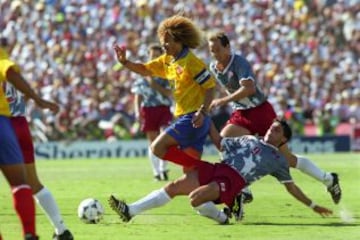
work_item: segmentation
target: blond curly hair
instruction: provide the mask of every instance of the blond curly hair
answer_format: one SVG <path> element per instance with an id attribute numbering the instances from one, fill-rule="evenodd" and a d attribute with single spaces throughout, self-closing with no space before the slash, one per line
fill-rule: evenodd
<path id="1" fill-rule="evenodd" d="M 169 34 L 176 42 L 179 42 L 188 47 L 193 49 L 198 47 L 204 43 L 204 39 L 202 31 L 198 28 L 192 20 L 186 17 L 178 15 L 176 15 L 162 21 L 159 26 L 157 33 L 160 39 L 164 38 L 165 34 Z"/>

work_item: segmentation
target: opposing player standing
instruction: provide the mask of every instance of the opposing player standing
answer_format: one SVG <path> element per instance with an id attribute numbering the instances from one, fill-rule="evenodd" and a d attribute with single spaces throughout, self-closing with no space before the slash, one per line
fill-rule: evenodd
<path id="1" fill-rule="evenodd" d="M 65 225 L 53 196 L 49 190 L 41 183 L 37 175 L 34 154 L 34 148 L 32 138 L 27 120 L 25 116 L 25 102 L 23 94 L 28 98 L 33 99 L 38 106 L 45 109 L 49 109 L 55 113 L 57 113 L 59 109 L 57 104 L 47 101 L 41 98 L 34 92 L 21 75 L 19 66 L 11 60 L 9 58 L 6 53 L 2 59 L 2 72 L 5 73 L 8 82 L 3 83 L 2 88 L 4 90 L 6 99 L 9 105 L 9 109 L 11 117 L 10 120 L 20 146 L 24 159 L 27 178 L 27 182 L 31 187 L 33 195 L 37 203 L 42 207 L 55 229 L 55 233 L 53 235 L 53 240 L 72 240 L 73 236 L 72 235 Z M 2 47 L 6 47 L 7 45 L 6 39 L 1 39 Z"/>
<path id="2" fill-rule="evenodd" d="M 135 95 L 135 114 L 141 126 L 141 130 L 145 133 L 150 146 L 155 139 L 160 133 L 160 132 L 164 127 L 169 126 L 172 120 L 172 114 L 170 108 L 172 103 L 171 96 L 172 94 L 167 80 L 156 77 L 152 78 L 149 77 L 145 78 L 141 78 L 134 82 L 131 90 Z M 168 175 L 167 162 L 154 155 L 149 146 L 149 156 L 152 166 L 153 173 L 156 180 L 168 180 Z M 153 44 L 149 46 L 148 53 L 150 59 L 156 58 L 162 55 L 163 51 L 160 45 Z"/>
<path id="3" fill-rule="evenodd" d="M 234 137 L 248 134 L 264 136 L 266 130 L 272 123 L 276 116 L 275 111 L 259 87 L 250 65 L 246 59 L 239 55 L 232 52 L 229 40 L 225 33 L 221 32 L 217 32 L 209 35 L 209 49 L 215 61 L 211 63 L 210 68 L 214 74 L 219 84 L 226 89 L 228 95 L 214 100 L 211 104 L 211 108 L 218 107 L 226 104 L 231 103 L 233 107 L 233 112 L 225 127 L 221 131 L 221 137 Z M 337 204 L 341 198 L 341 191 L 337 174 L 323 171 L 308 159 L 302 156 L 294 155 L 289 149 L 286 143 L 279 148 L 289 162 L 290 167 L 296 168 L 318 180 L 325 184 L 332 197 L 333 201 Z"/>

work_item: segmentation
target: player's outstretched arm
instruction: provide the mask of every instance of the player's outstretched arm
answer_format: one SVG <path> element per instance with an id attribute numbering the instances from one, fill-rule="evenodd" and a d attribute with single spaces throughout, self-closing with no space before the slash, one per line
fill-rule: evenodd
<path id="1" fill-rule="evenodd" d="M 24 94 L 26 98 L 30 98 L 33 99 L 38 106 L 44 109 L 49 109 L 55 113 L 59 112 L 59 106 L 56 104 L 43 99 L 33 91 L 33 90 L 20 73 L 16 71 L 15 71 L 12 67 L 7 70 L 6 75 L 7 78 L 10 83 L 18 90 Z"/>
<path id="2" fill-rule="evenodd" d="M 333 213 L 332 210 L 326 208 L 318 205 L 308 198 L 296 184 L 292 182 L 288 182 L 290 183 L 285 183 L 285 186 L 288 192 L 298 200 L 307 206 L 313 209 L 313 211 L 314 211 L 324 217 L 327 216 L 331 215 Z"/>
<path id="3" fill-rule="evenodd" d="M 167 97 L 172 97 L 173 93 L 172 94 L 172 90 L 166 88 L 157 83 L 154 79 L 150 77 L 146 77 L 146 79 L 149 83 L 150 87 L 157 91 L 161 94 Z"/>
<path id="4" fill-rule="evenodd" d="M 152 73 L 148 70 L 146 68 L 143 63 L 136 63 L 128 60 L 126 56 L 126 47 L 124 46 L 120 46 L 120 45 L 115 43 L 113 46 L 113 48 L 116 54 L 117 58 L 118 61 L 125 67 L 129 69 L 129 70 L 144 76 L 150 76 L 151 74 Z"/>

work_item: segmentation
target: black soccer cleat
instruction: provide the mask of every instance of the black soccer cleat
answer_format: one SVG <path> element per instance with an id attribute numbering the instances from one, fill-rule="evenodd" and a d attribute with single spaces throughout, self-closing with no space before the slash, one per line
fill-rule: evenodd
<path id="1" fill-rule="evenodd" d="M 243 219 L 244 215 L 244 193 L 241 193 L 235 197 L 233 205 L 231 208 L 231 211 L 234 216 L 236 221 L 241 221 Z"/>
<path id="2" fill-rule="evenodd" d="M 154 178 L 155 181 L 161 181 L 161 176 L 159 175 L 155 175 Z"/>
<path id="3" fill-rule="evenodd" d="M 123 222 L 129 222 L 131 219 L 132 218 L 129 213 L 129 208 L 127 204 L 123 201 L 118 199 L 112 195 L 111 195 L 109 199 L 108 200 L 110 206 L 120 217 Z"/>
<path id="4" fill-rule="evenodd" d="M 335 173 L 331 173 L 332 177 L 333 177 L 333 181 L 331 185 L 327 188 L 327 190 L 331 195 L 332 199 L 335 204 L 338 204 L 340 202 L 342 193 L 341 190 L 338 175 Z"/>
<path id="5" fill-rule="evenodd" d="M 232 213 L 230 209 L 231 208 L 225 207 L 224 207 L 222 211 L 227 217 L 225 221 L 219 224 L 222 225 L 226 225 L 230 224 L 230 220 L 232 217 Z"/>
<path id="6" fill-rule="evenodd" d="M 253 200 L 253 194 L 250 192 L 242 192 L 243 198 L 243 203 L 246 204 L 251 203 Z"/>
<path id="7" fill-rule="evenodd" d="M 69 230 L 65 230 L 62 234 L 57 235 L 56 233 L 53 234 L 53 238 L 51 239 L 56 240 L 73 240 L 74 238 L 72 234 Z"/>
<path id="8" fill-rule="evenodd" d="M 169 170 L 166 170 L 162 172 L 161 175 L 161 180 L 166 181 L 170 180 L 169 179 L 169 178 L 168 174 Z"/>

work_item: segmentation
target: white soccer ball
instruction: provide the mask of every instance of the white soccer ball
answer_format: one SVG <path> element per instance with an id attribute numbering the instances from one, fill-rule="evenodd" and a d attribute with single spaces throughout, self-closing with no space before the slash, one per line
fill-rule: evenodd
<path id="1" fill-rule="evenodd" d="M 96 224 L 96 223 L 100 222 L 103 217 L 104 213 L 104 209 L 102 205 L 97 199 L 92 198 L 89 198 L 85 199 L 79 204 L 78 209 L 78 216 L 83 222 L 88 223 Z"/>

